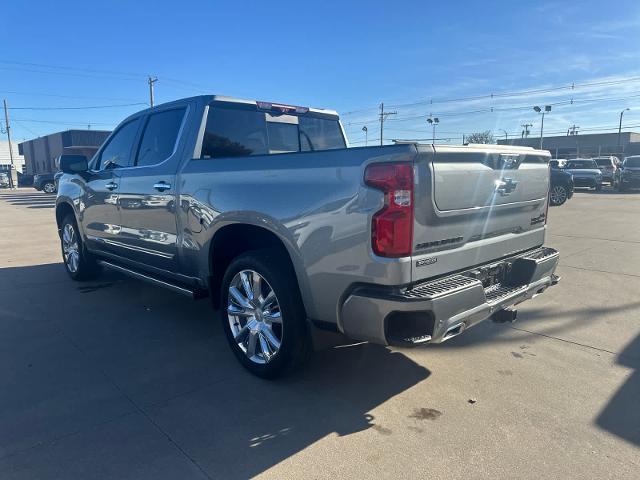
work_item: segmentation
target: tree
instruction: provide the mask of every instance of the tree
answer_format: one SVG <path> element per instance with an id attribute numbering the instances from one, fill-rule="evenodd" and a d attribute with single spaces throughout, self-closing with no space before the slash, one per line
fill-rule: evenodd
<path id="1" fill-rule="evenodd" d="M 490 130 L 485 130 L 487 131 L 473 133 L 465 137 L 465 143 L 484 144 L 490 144 L 495 143 L 494 136 Z"/>

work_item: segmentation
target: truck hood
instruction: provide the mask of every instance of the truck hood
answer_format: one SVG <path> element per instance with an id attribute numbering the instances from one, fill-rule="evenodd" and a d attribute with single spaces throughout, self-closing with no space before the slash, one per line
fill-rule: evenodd
<path id="1" fill-rule="evenodd" d="M 602 172 L 598 169 L 565 169 L 565 171 L 570 173 L 575 176 L 597 176 L 602 174 Z"/>

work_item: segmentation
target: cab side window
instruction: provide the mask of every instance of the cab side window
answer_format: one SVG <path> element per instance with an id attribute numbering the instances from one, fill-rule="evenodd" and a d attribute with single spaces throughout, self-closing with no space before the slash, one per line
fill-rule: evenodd
<path id="1" fill-rule="evenodd" d="M 159 112 L 151 115 L 148 120 L 143 133 L 141 142 L 137 153 L 136 166 L 153 165 L 158 164 L 170 157 L 174 150 L 185 112 L 184 108 L 176 109 Z"/>
<path id="2" fill-rule="evenodd" d="M 95 169 L 99 170 L 128 167 L 133 165 L 132 150 L 133 145 L 140 123 L 140 118 L 131 121 L 122 126 L 114 135 L 102 151 L 96 163 Z"/>

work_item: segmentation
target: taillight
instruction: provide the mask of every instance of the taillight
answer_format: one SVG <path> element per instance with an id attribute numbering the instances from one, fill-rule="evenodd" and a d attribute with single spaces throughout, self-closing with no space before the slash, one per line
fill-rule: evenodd
<path id="1" fill-rule="evenodd" d="M 382 163 L 369 165 L 366 170 L 364 179 L 366 184 L 384 192 L 384 207 L 374 214 L 372 221 L 372 248 L 375 254 L 386 257 L 403 257 L 411 255 L 413 235 L 413 169 L 411 163 Z"/>

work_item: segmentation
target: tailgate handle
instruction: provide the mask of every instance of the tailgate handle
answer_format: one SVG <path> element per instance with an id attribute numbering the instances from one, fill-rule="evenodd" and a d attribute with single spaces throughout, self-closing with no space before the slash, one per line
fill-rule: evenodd
<path id="1" fill-rule="evenodd" d="M 516 189 L 518 182 L 510 178 L 503 178 L 503 179 L 495 181 L 495 192 L 502 196 L 506 196 L 512 193 Z"/>

